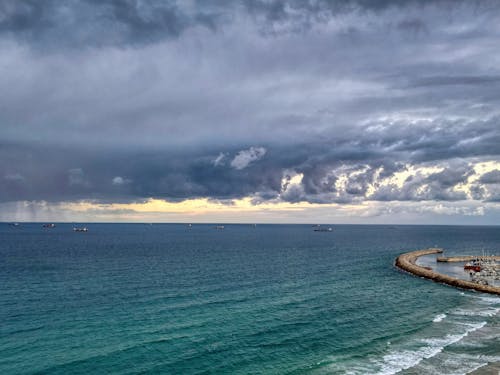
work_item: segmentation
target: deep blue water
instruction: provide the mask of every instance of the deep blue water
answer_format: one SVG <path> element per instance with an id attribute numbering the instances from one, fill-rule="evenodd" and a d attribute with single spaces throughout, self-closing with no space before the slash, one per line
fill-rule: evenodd
<path id="1" fill-rule="evenodd" d="M 500 298 L 459 290 L 408 275 L 395 269 L 392 262 L 399 253 L 437 245 L 444 248 L 449 255 L 484 251 L 500 254 L 500 227 L 410 226 L 334 226 L 334 232 L 314 232 L 310 225 L 226 225 L 225 230 L 215 230 L 213 225 L 139 224 L 88 224 L 89 233 L 73 233 L 71 224 L 58 224 L 54 229 L 43 229 L 40 224 L 21 224 L 18 228 L 0 223 L 0 374 L 141 374 L 302 374 L 435 373 L 446 374 L 465 373 L 486 363 L 500 360 L 499 324 Z"/>

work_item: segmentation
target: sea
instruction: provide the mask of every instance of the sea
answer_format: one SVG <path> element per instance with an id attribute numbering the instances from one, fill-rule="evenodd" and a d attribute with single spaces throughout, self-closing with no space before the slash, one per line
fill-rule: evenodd
<path id="1" fill-rule="evenodd" d="M 90 224 L 56 223 L 56 228 L 43 228 L 40 223 L 21 223 L 16 227 L 3 222 L 0 226 L 0 374 L 458 374 L 477 373 L 500 361 L 500 297 L 457 289 L 407 274 L 394 268 L 394 259 L 402 252 L 437 246 L 445 249 L 445 255 L 479 253 L 500 254 L 500 226 L 432 226 L 332 225 L 332 232 L 317 232 L 312 225 L 268 225 L 224 224 L 224 229 L 216 229 L 214 224 Z M 87 227 L 89 232 L 73 232 L 74 225 Z"/>

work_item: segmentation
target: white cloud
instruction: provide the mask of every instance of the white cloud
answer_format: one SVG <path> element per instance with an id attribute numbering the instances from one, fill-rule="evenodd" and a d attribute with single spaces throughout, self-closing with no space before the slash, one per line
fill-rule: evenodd
<path id="1" fill-rule="evenodd" d="M 225 154 L 221 152 L 220 153 L 212 162 L 214 166 L 219 166 L 224 164 L 224 159 L 226 158 L 226 154 Z"/>
<path id="2" fill-rule="evenodd" d="M 131 180 L 129 179 L 124 178 L 120 176 L 117 176 L 112 179 L 112 184 L 117 186 L 127 184 L 131 182 Z"/>
<path id="3" fill-rule="evenodd" d="M 118 176 L 117 176 L 113 178 L 112 183 L 114 185 L 121 185 L 125 183 L 124 179 L 122 177 Z"/>
<path id="4" fill-rule="evenodd" d="M 246 150 L 241 150 L 234 158 L 231 162 L 231 166 L 236 169 L 239 170 L 246 168 L 249 164 L 260 159 L 265 155 L 267 150 L 263 147 L 253 147 L 253 146 Z"/>

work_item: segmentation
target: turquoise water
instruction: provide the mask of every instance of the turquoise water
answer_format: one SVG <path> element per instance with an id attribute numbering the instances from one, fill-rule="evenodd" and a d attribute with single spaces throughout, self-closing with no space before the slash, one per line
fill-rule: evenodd
<path id="1" fill-rule="evenodd" d="M 401 252 L 438 245 L 450 254 L 464 254 L 477 249 L 500 254 L 500 227 L 408 226 L 334 226 L 334 232 L 314 232 L 309 225 L 226 225 L 225 230 L 215 230 L 212 225 L 136 224 L 88 224 L 89 233 L 73 233 L 71 224 L 59 224 L 53 229 L 43 229 L 40 224 L 23 224 L 16 228 L 3 223 L 0 227 L 0 373 L 5 374 L 151 374 L 377 374 L 466 373 L 489 362 L 500 361 L 500 298 L 459 290 L 407 275 L 393 268 L 394 258 Z"/>

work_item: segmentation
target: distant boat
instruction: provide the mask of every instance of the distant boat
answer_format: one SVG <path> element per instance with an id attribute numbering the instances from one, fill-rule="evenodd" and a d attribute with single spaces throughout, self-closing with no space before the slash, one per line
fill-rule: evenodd
<path id="1" fill-rule="evenodd" d="M 214 229 L 221 230 L 225 229 L 224 225 L 218 225 L 214 227 L 216 228 Z"/>
<path id="2" fill-rule="evenodd" d="M 16 223 L 10 223 L 9 225 L 14 227 L 18 227 L 21 225 L 19 223 L 15 222 Z"/>
<path id="3" fill-rule="evenodd" d="M 86 227 L 73 227 L 73 231 L 76 232 L 88 232 L 88 228 Z"/>
<path id="4" fill-rule="evenodd" d="M 333 228 L 329 227 L 327 228 L 317 227 L 313 230 L 316 232 L 332 232 L 333 230 Z"/>
<path id="5" fill-rule="evenodd" d="M 47 224 L 43 224 L 42 227 L 45 228 L 54 228 L 57 226 L 53 223 L 45 223 Z"/>

